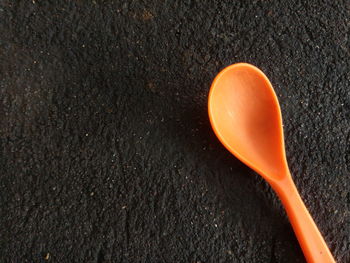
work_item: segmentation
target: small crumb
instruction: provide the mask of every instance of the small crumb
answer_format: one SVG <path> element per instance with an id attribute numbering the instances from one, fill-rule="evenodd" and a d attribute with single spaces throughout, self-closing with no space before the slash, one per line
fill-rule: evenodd
<path id="1" fill-rule="evenodd" d="M 91 191 L 90 196 L 94 196 L 94 192 L 92 192 Z"/>
<path id="2" fill-rule="evenodd" d="M 82 47 L 85 48 L 85 45 L 83 43 Z"/>
<path id="3" fill-rule="evenodd" d="M 88 136 L 89 134 L 87 132 L 85 136 Z"/>
<path id="4" fill-rule="evenodd" d="M 50 254 L 48 253 L 44 256 L 44 260 L 49 260 L 50 258 Z"/>
<path id="5" fill-rule="evenodd" d="M 126 206 L 122 206 L 122 209 L 126 209 L 128 207 Z"/>
<path id="6" fill-rule="evenodd" d="M 231 250 L 227 250 L 227 252 L 230 256 L 231 255 L 233 254 Z"/>
<path id="7" fill-rule="evenodd" d="M 146 21 L 150 20 L 154 18 L 154 16 L 150 11 L 146 10 L 144 10 L 144 12 L 142 14 L 142 18 L 145 22 Z"/>

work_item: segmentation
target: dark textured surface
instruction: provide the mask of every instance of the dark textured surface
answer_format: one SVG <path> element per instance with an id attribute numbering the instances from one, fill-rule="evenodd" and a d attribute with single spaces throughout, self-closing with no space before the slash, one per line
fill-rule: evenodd
<path id="1" fill-rule="evenodd" d="M 286 263 L 305 262 L 292 230 L 276 197 L 262 179 L 236 160 L 218 143 L 209 126 L 206 110 L 207 93 L 212 80 L 218 71 L 231 63 L 243 61 L 253 63 L 265 71 L 275 87 L 283 111 L 288 159 L 297 186 L 338 262 L 350 263 L 350 72 L 350 50 L 349 29 L 350 5 L 348 1 L 227 1 L 94 1 L 2 1 L 0 5 L 0 137 L 1 141 L 0 176 L 0 262 L 243 262 Z"/>

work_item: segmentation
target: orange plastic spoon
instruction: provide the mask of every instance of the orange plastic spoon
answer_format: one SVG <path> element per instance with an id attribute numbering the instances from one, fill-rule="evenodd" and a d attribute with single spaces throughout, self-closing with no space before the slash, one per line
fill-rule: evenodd
<path id="1" fill-rule="evenodd" d="M 303 202 L 296 188 L 289 171 L 285 153 L 281 111 L 279 105 L 277 97 L 270 82 L 263 72 L 254 66 L 246 63 L 239 63 L 227 67 L 219 73 L 213 82 L 210 90 L 208 106 L 210 121 L 216 135 L 226 148 L 239 159 L 262 176 L 271 186 L 282 201 L 306 259 L 308 263 L 330 263 L 335 261 L 323 238 Z"/>

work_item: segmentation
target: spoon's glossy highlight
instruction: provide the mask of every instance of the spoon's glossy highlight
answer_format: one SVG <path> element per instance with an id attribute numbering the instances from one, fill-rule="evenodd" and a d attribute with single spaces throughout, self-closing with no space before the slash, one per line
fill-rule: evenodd
<path id="1" fill-rule="evenodd" d="M 211 124 L 215 133 L 224 146 L 239 159 L 266 179 L 279 196 L 287 212 L 290 221 L 306 258 L 308 263 L 336 263 L 333 258 L 323 238 L 301 199 L 292 179 L 289 171 L 285 153 L 281 112 L 277 97 L 270 82 L 263 72 L 254 66 L 246 63 L 239 63 L 230 66 L 221 71 L 214 80 L 210 90 L 208 102 L 208 111 Z"/>

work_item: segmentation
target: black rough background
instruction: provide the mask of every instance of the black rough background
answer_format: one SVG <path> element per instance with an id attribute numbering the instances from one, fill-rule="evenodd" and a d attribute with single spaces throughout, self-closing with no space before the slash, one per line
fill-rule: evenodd
<path id="1" fill-rule="evenodd" d="M 283 112 L 288 160 L 297 186 L 338 262 L 350 263 L 350 71 L 350 1 L 211 1 L 207 0 L 99 1 L 24 1 L 0 0 L 0 137 L 1 141 L 0 176 L 0 262 L 245 262 L 292 263 L 305 261 L 279 201 L 262 179 L 230 155 L 219 143 L 211 130 L 206 112 L 207 94 L 213 77 L 226 65 L 243 61 L 253 63 L 265 71 L 276 89 Z"/>

